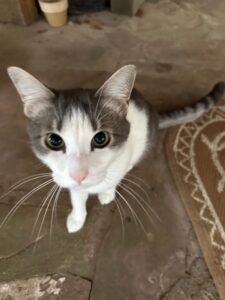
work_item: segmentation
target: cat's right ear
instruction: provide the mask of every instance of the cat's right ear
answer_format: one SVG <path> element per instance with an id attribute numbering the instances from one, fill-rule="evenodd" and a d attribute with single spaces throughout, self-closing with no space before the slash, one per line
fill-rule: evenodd
<path id="1" fill-rule="evenodd" d="M 29 118 L 35 118 L 41 114 L 45 110 L 51 106 L 51 99 L 55 97 L 54 93 L 46 87 L 39 81 L 27 72 L 20 68 L 16 67 L 9 67 L 7 70 L 9 75 L 19 94 L 24 104 L 24 111 L 25 115 Z"/>
<path id="2" fill-rule="evenodd" d="M 97 97 L 99 95 L 103 95 L 110 98 L 119 99 L 123 102 L 126 103 L 128 102 L 133 88 L 136 76 L 136 66 L 134 65 L 127 65 L 122 67 L 113 74 L 99 89 L 96 93 Z"/>

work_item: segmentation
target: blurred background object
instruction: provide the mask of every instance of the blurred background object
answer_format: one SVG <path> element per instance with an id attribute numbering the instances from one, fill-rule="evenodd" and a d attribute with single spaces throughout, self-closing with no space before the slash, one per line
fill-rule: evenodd
<path id="1" fill-rule="evenodd" d="M 134 16 L 137 12 L 144 0 L 75 0 L 9 0 L 5 1 L 0 1 L 0 23 L 13 23 L 19 25 L 29 25 L 35 21 L 41 14 L 41 10 L 43 11 L 50 25 L 55 26 L 61 26 L 67 23 L 67 15 L 66 13 L 68 5 L 68 12 L 69 16 L 74 16 L 93 12 L 97 12 L 105 10 L 110 10 L 114 13 L 118 14 L 122 14 L 130 16 Z"/>
<path id="2" fill-rule="evenodd" d="M 80 15 L 89 12 L 95 12 L 102 11 L 108 9 L 110 9 L 110 0 L 69 0 L 69 15 Z"/>
<path id="3" fill-rule="evenodd" d="M 54 27 L 59 27 L 65 25 L 67 22 L 67 16 L 68 4 L 68 0 L 39 0 L 39 4 L 41 9 L 45 16 L 49 24 Z"/>
<path id="4" fill-rule="evenodd" d="M 9 0 L 5 1 L 0 1 L 0 22 L 3 23 L 12 23 L 20 25 L 28 25 L 35 21 L 38 17 L 38 13 L 37 4 L 35 0 Z"/>

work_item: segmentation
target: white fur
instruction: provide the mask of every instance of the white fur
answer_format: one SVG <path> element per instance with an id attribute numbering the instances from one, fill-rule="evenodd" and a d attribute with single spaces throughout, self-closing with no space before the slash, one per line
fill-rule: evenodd
<path id="1" fill-rule="evenodd" d="M 57 184 L 70 190 L 73 209 L 67 220 L 68 232 L 74 232 L 78 230 L 82 227 L 86 217 L 86 208 L 85 204 L 89 194 L 98 194 L 101 203 L 106 204 L 110 202 L 114 199 L 116 187 L 125 175 L 141 158 L 146 150 L 148 137 L 148 118 L 145 110 L 141 110 L 131 101 L 128 110 L 127 119 L 130 123 L 131 128 L 128 139 L 121 147 L 97 149 L 91 151 L 90 145 L 92 137 L 95 135 L 88 118 L 83 115 L 78 111 L 74 111 L 72 117 L 64 121 L 63 129 L 59 132 L 55 131 L 63 138 L 66 145 L 66 152 L 58 151 L 52 151 L 48 154 L 43 156 L 39 155 L 39 157 L 45 164 L 49 166 L 53 173 L 53 178 Z M 79 185 L 73 180 L 69 173 L 75 170 L 86 170 L 90 173 L 85 180 Z"/>
<path id="2" fill-rule="evenodd" d="M 128 65 L 120 69 L 109 78 L 98 91 L 100 95 L 104 94 L 109 98 L 115 99 L 115 101 L 123 101 L 127 109 L 127 119 L 130 123 L 130 132 L 127 141 L 118 147 L 98 149 L 96 148 L 92 152 L 90 146 L 92 138 L 98 132 L 94 132 L 88 118 L 78 110 L 74 110 L 71 116 L 64 120 L 62 129 L 59 132 L 55 126 L 53 131 L 61 136 L 65 143 L 66 151 L 51 151 L 46 155 L 36 154 L 52 171 L 52 175 L 55 182 L 60 186 L 69 189 L 71 196 L 72 210 L 67 220 L 67 227 L 69 232 L 75 232 L 82 228 L 86 217 L 86 202 L 89 194 L 98 194 L 99 199 L 102 204 L 106 204 L 114 200 L 116 187 L 125 175 L 141 158 L 147 148 L 148 132 L 148 118 L 145 110 L 140 109 L 132 101 L 127 105 L 134 83 L 136 75 L 136 68 L 132 65 Z M 9 74 L 23 101 L 25 114 L 30 118 L 37 116 L 43 109 L 47 109 L 49 104 L 48 100 L 52 97 L 52 92 L 31 75 L 21 69 L 14 67 L 8 69 Z M 79 184 L 74 180 L 72 175 L 77 172 L 88 173 L 88 176 Z M 45 146 L 44 137 L 43 138 L 43 146 Z"/>

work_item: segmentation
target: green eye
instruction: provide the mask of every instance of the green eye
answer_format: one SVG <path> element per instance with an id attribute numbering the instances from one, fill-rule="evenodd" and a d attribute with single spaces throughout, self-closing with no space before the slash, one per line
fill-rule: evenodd
<path id="1" fill-rule="evenodd" d="M 110 136 L 108 132 L 104 131 L 102 131 L 98 132 L 93 138 L 92 141 L 92 145 L 96 148 L 103 148 L 107 146 L 109 144 L 110 140 Z"/>
<path id="2" fill-rule="evenodd" d="M 57 134 L 53 133 L 49 133 L 49 135 L 48 133 L 45 139 L 45 142 L 46 146 L 52 150 L 57 151 L 62 150 L 65 146 L 63 139 Z"/>

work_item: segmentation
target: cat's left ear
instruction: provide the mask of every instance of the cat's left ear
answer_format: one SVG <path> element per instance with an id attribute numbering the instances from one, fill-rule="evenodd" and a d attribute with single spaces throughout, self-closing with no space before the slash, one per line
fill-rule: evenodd
<path id="1" fill-rule="evenodd" d="M 100 87 L 96 93 L 96 97 L 97 96 L 108 99 L 114 99 L 120 101 L 122 105 L 128 107 L 128 104 L 130 97 L 134 84 L 136 76 L 136 66 L 134 65 L 126 65 L 118 70 Z M 113 104 L 109 105 L 113 107 Z M 116 106 L 116 101 L 114 103 Z"/>
<path id="2" fill-rule="evenodd" d="M 48 108 L 52 106 L 51 100 L 55 97 L 54 93 L 45 86 L 39 81 L 30 74 L 22 69 L 17 67 L 9 67 L 7 70 L 9 75 L 21 98 L 24 104 L 24 112 L 27 117 L 32 119 L 38 116 Z"/>

